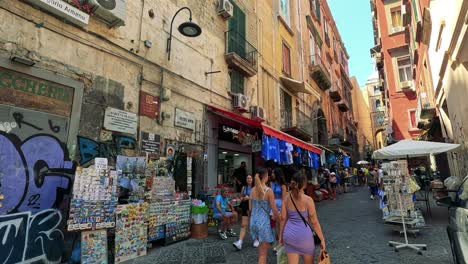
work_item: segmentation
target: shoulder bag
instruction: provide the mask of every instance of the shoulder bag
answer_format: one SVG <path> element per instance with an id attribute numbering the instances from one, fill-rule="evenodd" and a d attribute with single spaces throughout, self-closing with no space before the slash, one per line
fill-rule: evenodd
<path id="1" fill-rule="evenodd" d="M 309 227 L 311 230 L 313 235 L 314 243 L 317 246 L 321 244 L 321 241 L 317 234 L 314 231 L 311 224 L 304 218 L 298 209 L 293 199 L 291 194 L 290 193 L 290 198 L 297 212 L 306 226 L 310 226 Z"/>

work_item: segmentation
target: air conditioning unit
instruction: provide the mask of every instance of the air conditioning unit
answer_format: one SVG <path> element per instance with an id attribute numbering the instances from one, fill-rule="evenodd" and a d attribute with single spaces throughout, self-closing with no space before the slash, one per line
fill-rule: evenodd
<path id="1" fill-rule="evenodd" d="M 233 6 L 230 2 L 229 0 L 219 0 L 219 3 L 218 14 L 224 18 L 225 20 L 228 19 L 233 16 Z"/>
<path id="2" fill-rule="evenodd" d="M 255 106 L 251 107 L 251 117 L 256 120 L 260 121 L 264 121 L 265 120 L 265 116 L 264 109 L 258 106 Z"/>
<path id="3" fill-rule="evenodd" d="M 405 28 L 403 27 L 392 27 L 390 31 L 390 34 L 392 34 L 400 32 L 405 30 Z"/>
<path id="4" fill-rule="evenodd" d="M 415 91 L 415 89 L 413 85 L 413 81 L 411 80 L 407 81 L 400 82 L 400 88 L 403 90 L 408 91 L 410 90 Z"/>
<path id="5" fill-rule="evenodd" d="M 234 109 L 240 112 L 247 112 L 248 110 L 248 101 L 246 96 L 242 94 L 233 94 L 232 96 L 232 100 Z"/>
<path id="6" fill-rule="evenodd" d="M 111 27 L 125 26 L 126 10 L 126 0 L 84 0 L 93 8 L 91 10 L 96 17 L 103 21 Z"/>

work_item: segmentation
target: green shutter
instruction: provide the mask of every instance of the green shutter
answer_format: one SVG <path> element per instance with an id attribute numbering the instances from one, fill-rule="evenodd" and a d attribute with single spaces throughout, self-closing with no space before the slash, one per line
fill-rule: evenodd
<path id="1" fill-rule="evenodd" d="M 245 59 L 246 53 L 246 16 L 244 12 L 238 7 L 234 1 L 230 1 L 233 5 L 233 16 L 229 20 L 229 39 L 228 46 L 229 52 L 234 52 L 238 54 Z"/>
<path id="2" fill-rule="evenodd" d="M 316 0 L 316 12 L 317 18 L 320 23 L 321 20 L 321 13 L 320 4 L 320 0 Z"/>
<path id="3" fill-rule="evenodd" d="M 244 94 L 244 76 L 240 73 L 237 71 L 233 69 L 231 73 L 231 92 L 234 93 L 239 93 Z"/>

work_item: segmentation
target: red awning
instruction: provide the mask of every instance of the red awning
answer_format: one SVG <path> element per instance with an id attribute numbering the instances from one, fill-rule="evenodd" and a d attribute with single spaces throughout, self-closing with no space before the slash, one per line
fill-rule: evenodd
<path id="1" fill-rule="evenodd" d="M 250 118 L 245 117 L 239 114 L 228 111 L 217 107 L 211 106 L 209 104 L 208 109 L 227 118 L 232 119 L 235 121 L 254 127 L 261 127 L 261 122 L 258 121 Z"/>
<path id="2" fill-rule="evenodd" d="M 318 148 L 312 145 L 294 137 L 270 127 L 266 125 L 262 125 L 263 131 L 266 134 L 273 137 L 280 139 L 307 150 L 313 152 L 317 154 L 321 154 L 321 149 Z"/>

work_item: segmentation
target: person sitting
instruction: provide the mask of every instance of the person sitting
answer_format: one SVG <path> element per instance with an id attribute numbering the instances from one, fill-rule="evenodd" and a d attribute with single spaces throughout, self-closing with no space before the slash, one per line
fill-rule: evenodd
<path id="1" fill-rule="evenodd" d="M 218 232 L 221 239 L 225 240 L 228 236 L 236 238 L 237 234 L 233 232 L 231 228 L 236 222 L 238 216 L 232 205 L 229 200 L 228 195 L 228 188 L 223 188 L 220 195 L 219 193 L 214 200 L 213 209 L 213 218 L 218 219 Z"/>

